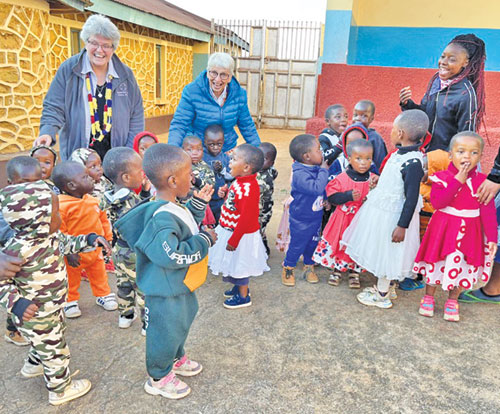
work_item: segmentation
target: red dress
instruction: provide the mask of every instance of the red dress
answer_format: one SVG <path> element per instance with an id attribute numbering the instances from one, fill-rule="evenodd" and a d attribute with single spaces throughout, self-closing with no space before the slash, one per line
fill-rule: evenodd
<path id="1" fill-rule="evenodd" d="M 324 230 L 320 241 L 313 256 L 313 260 L 322 265 L 342 272 L 350 270 L 358 272 L 363 270 L 345 253 L 345 246 L 340 246 L 340 241 L 345 230 L 349 226 L 355 215 L 363 203 L 369 191 L 369 180 L 365 181 L 355 181 L 349 177 L 347 173 L 343 172 L 334 179 L 329 182 L 326 188 L 327 197 L 335 193 L 347 192 L 355 189 L 359 191 L 361 195 L 358 201 L 350 201 L 342 205 L 338 205 L 329 220 Z"/>
<path id="2" fill-rule="evenodd" d="M 488 256 L 487 242 L 497 242 L 497 226 L 495 206 L 493 200 L 486 205 L 480 204 L 477 199 L 476 191 L 487 177 L 475 168 L 469 172 L 466 182 L 462 184 L 455 177 L 459 170 L 451 163 L 448 170 L 438 172 L 432 176 L 431 203 L 436 210 L 430 221 L 415 260 L 414 272 L 419 273 L 426 277 L 426 283 L 433 285 L 442 285 L 444 290 L 451 290 L 459 286 L 469 290 L 478 279 L 487 281 L 491 272 L 492 263 Z"/>

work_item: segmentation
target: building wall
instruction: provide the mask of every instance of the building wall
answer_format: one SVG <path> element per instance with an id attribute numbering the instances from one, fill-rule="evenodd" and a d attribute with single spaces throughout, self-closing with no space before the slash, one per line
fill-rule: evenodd
<path id="1" fill-rule="evenodd" d="M 24 6 L 18 6 L 0 1 L 0 153 L 21 151 L 29 148 L 38 131 L 43 99 L 49 84 L 48 62 L 49 58 L 49 34 L 47 30 L 49 17 L 48 6 L 45 1 L 28 0 L 23 2 Z"/>
<path id="2" fill-rule="evenodd" d="M 402 87 L 411 86 L 414 100 L 420 102 L 429 80 L 436 71 L 438 58 L 446 45 L 457 34 L 474 33 L 485 41 L 487 54 L 486 67 L 486 101 L 487 151 L 482 163 L 487 170 L 491 164 L 500 142 L 500 119 L 496 116 L 495 109 L 500 103 L 500 21 L 498 17 L 500 10 L 500 3 L 487 0 L 477 0 L 473 3 L 463 0 L 422 0 L 413 2 L 397 0 L 328 0 L 327 4 L 321 73 L 318 78 L 317 95 L 315 112 L 316 118 L 308 122 L 307 132 L 318 134 L 324 126 L 323 118 L 327 106 L 339 102 L 346 106 L 351 117 L 354 104 L 361 99 L 370 99 L 376 104 L 375 125 L 387 142 L 392 122 L 400 111 L 398 95 Z"/>
<path id="3" fill-rule="evenodd" d="M 70 28 L 80 29 L 90 13 L 77 13 L 60 16 L 51 16 L 48 4 L 42 0 L 24 0 L 21 6 L 13 4 L 16 0 L 0 0 L 0 154 L 28 150 L 38 135 L 43 100 L 52 79 L 61 63 L 71 56 Z M 193 41 L 117 20 L 113 20 L 120 30 L 122 36 L 117 56 L 132 69 L 142 92 L 146 118 L 152 118 L 172 115 L 180 99 L 184 86 L 193 80 Z M 161 45 L 163 52 L 163 85 L 165 92 L 161 98 L 157 98 L 155 91 L 156 67 L 156 45 Z M 168 125 L 165 119 L 165 133 Z"/>

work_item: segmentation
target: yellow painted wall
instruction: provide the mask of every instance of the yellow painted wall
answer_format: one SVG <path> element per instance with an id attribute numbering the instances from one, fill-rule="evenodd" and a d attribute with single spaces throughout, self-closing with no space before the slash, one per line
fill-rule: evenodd
<path id="1" fill-rule="evenodd" d="M 7 153 L 28 150 L 38 135 L 43 99 L 60 64 L 71 56 L 70 28 L 81 28 L 90 13 L 77 13 L 61 16 L 50 16 L 48 2 L 41 0 L 24 0 L 20 7 L 15 0 L 0 0 L 0 153 Z M 120 29 L 122 37 L 117 53 L 121 60 L 132 69 L 138 82 L 143 98 L 146 118 L 156 116 L 173 114 L 178 104 L 184 86 L 192 80 L 193 50 L 193 41 L 124 22 L 114 21 Z M 164 99 L 158 101 L 155 96 L 155 48 L 157 44 L 163 45 L 165 50 L 165 78 L 163 82 L 166 92 Z"/>
<path id="2" fill-rule="evenodd" d="M 500 29 L 500 0 L 476 0 L 472 2 L 467 0 L 353 0 L 352 12 L 355 23 L 359 26 L 425 27 L 458 28 L 479 28 Z M 345 3 L 349 0 L 329 0 L 328 3 Z"/>

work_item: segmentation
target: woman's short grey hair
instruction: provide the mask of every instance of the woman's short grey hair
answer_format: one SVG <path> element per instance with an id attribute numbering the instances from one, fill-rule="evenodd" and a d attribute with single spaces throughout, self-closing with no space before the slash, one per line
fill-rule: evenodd
<path id="1" fill-rule="evenodd" d="M 229 54 L 220 52 L 216 52 L 209 56 L 207 67 L 207 71 L 215 67 L 219 67 L 227 69 L 230 71 L 231 75 L 233 75 L 234 68 L 235 64 L 234 60 Z"/>
<path id="2" fill-rule="evenodd" d="M 118 29 L 114 23 L 112 23 L 110 19 L 102 15 L 97 14 L 89 17 L 82 28 L 80 35 L 80 37 L 86 44 L 90 38 L 95 35 L 99 35 L 107 39 L 110 39 L 115 50 L 117 49 L 120 41 L 120 33 Z"/>

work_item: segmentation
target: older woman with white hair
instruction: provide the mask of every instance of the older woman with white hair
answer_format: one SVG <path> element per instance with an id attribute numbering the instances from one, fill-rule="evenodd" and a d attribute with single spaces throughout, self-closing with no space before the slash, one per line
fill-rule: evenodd
<path id="1" fill-rule="evenodd" d="M 225 140 L 223 148 L 224 153 L 236 147 L 238 137 L 234 126 L 238 127 L 245 141 L 256 146 L 260 145 L 260 139 L 249 111 L 246 92 L 233 76 L 234 64 L 233 58 L 228 53 L 214 53 L 209 58 L 207 68 L 191 83 L 184 88 L 180 102 L 177 108 L 170 126 L 168 143 L 174 145 L 181 146 L 184 138 L 188 135 L 195 135 L 204 141 L 204 131 L 209 125 L 218 124 L 223 127 Z"/>
<path id="2" fill-rule="evenodd" d="M 144 112 L 141 94 L 132 70 L 119 60 L 115 52 L 119 45 L 120 35 L 118 28 L 106 17 L 101 15 L 91 15 L 82 28 L 80 36 L 85 44 L 85 48 L 81 52 L 62 63 L 57 72 L 44 99 L 39 136 L 35 141 L 34 146 L 56 144 L 56 134 L 59 134 L 60 154 L 63 160 L 68 159 L 74 150 L 80 148 L 93 148 L 102 158 L 111 147 L 125 146 L 132 147 L 134 136 L 144 130 Z"/>

